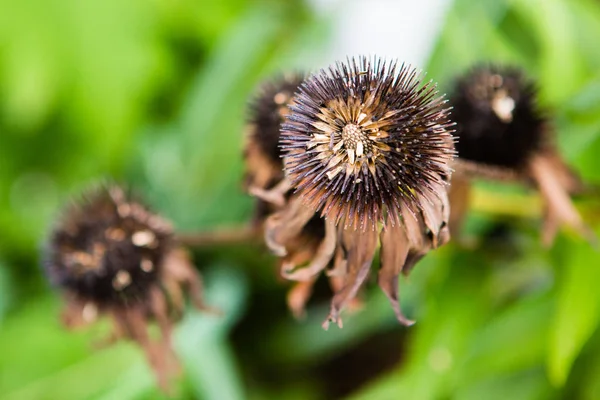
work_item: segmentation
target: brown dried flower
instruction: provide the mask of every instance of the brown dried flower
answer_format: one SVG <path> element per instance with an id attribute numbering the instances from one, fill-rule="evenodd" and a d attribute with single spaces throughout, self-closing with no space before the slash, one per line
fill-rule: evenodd
<path id="1" fill-rule="evenodd" d="M 451 101 L 453 108 L 453 118 L 457 125 L 456 129 L 458 158 L 455 163 L 451 199 L 452 207 L 451 228 L 457 232 L 467 208 L 471 179 L 479 177 L 495 180 L 521 181 L 537 188 L 541 193 L 545 206 L 545 220 L 542 235 L 543 242 L 548 245 L 552 243 L 560 224 L 568 225 L 591 239 L 593 235 L 585 225 L 570 199 L 569 195 L 582 190 L 583 184 L 574 172 L 565 164 L 552 142 L 553 129 L 547 117 L 538 106 L 535 84 L 526 78 L 522 71 L 513 67 L 482 65 L 474 68 L 458 80 Z"/>
<path id="2" fill-rule="evenodd" d="M 188 254 L 174 242 L 172 229 L 169 223 L 157 215 L 152 213 L 142 203 L 132 200 L 120 187 L 112 185 L 96 188 L 88 192 L 83 202 L 70 206 L 51 234 L 46 247 L 44 266 L 50 280 L 63 291 L 66 301 L 63 320 L 68 327 L 73 328 L 94 322 L 100 315 L 111 316 L 114 328 L 110 342 L 122 338 L 132 339 L 143 348 L 162 388 L 167 389 L 170 377 L 179 367 L 171 345 L 172 324 L 182 316 L 184 305 L 184 290 L 188 291 L 195 306 L 201 309 L 205 308 L 201 298 L 201 279 L 190 261 Z M 147 327 L 151 321 L 156 321 L 161 331 L 160 341 L 151 340 Z"/>
<path id="3" fill-rule="evenodd" d="M 362 57 L 337 65 L 310 77 L 300 86 L 283 125 L 280 139 L 286 172 L 285 192 L 274 188 L 264 198 L 285 198 L 284 206 L 268 217 L 265 223 L 265 241 L 274 253 L 288 259 L 282 266 L 282 276 L 309 284 L 332 262 L 334 267 L 328 270 L 335 293 L 325 328 L 331 320 L 341 325 L 340 311 L 354 298 L 368 275 L 379 241 L 381 245 L 381 268 L 379 272 L 379 284 L 389 298 L 399 321 L 406 324 L 412 323 L 401 313 L 398 295 L 398 278 L 401 272 L 407 273 L 418 260 L 430 250 L 446 243 L 449 238 L 447 223 L 449 211 L 446 190 L 451 171 L 448 165 L 454 154 L 453 139 L 449 131 L 448 111 L 432 83 L 422 84 L 415 69 L 402 65 L 399 69 L 395 63 Z M 324 235 L 307 264 L 289 258 L 290 247 L 316 215 L 324 218 Z M 284 197 L 290 187 L 296 189 L 290 196 Z"/>
<path id="4" fill-rule="evenodd" d="M 285 199 L 279 198 L 269 198 L 269 190 L 282 182 L 284 177 L 283 166 L 279 145 L 280 129 L 285 117 L 289 112 L 289 106 L 292 101 L 294 93 L 304 78 L 299 74 L 287 73 L 266 81 L 262 84 L 250 104 L 244 154 L 246 166 L 246 172 L 244 186 L 249 193 L 258 197 L 257 214 L 257 222 L 261 221 L 269 212 L 273 211 L 273 205 L 282 204 Z M 278 192 L 287 192 L 286 188 L 279 188 Z M 260 200 L 266 196 L 269 201 Z"/>
<path id="5" fill-rule="evenodd" d="M 288 180 L 284 179 L 283 161 L 279 144 L 281 127 L 286 115 L 290 112 L 289 107 L 294 98 L 294 94 L 304 79 L 302 75 L 295 73 L 286 73 L 263 82 L 249 107 L 249 117 L 244 155 L 246 164 L 245 189 L 257 199 L 254 227 L 262 230 L 265 218 L 284 207 L 292 191 Z M 310 261 L 325 236 L 324 221 L 316 215 L 303 227 L 301 232 L 288 242 L 286 255 L 280 259 L 281 268 L 287 269 L 289 265 L 301 265 Z M 315 278 L 307 282 L 297 282 L 290 290 L 287 297 L 288 307 L 297 318 L 304 314 L 304 307 L 311 294 Z"/>

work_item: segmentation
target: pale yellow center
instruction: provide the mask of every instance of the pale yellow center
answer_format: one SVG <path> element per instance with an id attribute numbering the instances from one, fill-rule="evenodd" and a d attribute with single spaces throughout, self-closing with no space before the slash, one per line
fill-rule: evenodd
<path id="1" fill-rule="evenodd" d="M 361 130 L 359 126 L 355 124 L 346 124 L 342 131 L 342 141 L 348 156 L 350 163 L 354 164 L 356 159 L 371 154 L 373 145 L 367 134 Z"/>

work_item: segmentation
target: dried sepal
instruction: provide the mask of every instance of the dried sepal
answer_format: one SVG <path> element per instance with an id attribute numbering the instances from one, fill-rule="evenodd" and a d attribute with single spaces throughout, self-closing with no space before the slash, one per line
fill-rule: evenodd
<path id="1" fill-rule="evenodd" d="M 107 185 L 94 188 L 86 193 L 83 200 L 70 205 L 51 233 L 44 254 L 44 266 L 50 281 L 63 292 L 66 303 L 62 318 L 67 327 L 73 328 L 90 324 L 103 315 L 112 319 L 114 329 L 108 343 L 123 338 L 134 340 L 143 348 L 162 388 L 168 390 L 170 379 L 179 371 L 177 359 L 171 347 L 172 326 L 183 314 L 186 295 L 190 296 L 194 305 L 200 309 L 206 309 L 201 297 L 202 287 L 201 278 L 191 262 L 189 254 L 175 242 L 171 225 L 161 217 L 149 211 L 145 205 L 129 196 L 123 189 L 115 185 Z M 148 324 L 157 323 L 161 333 L 160 338 L 156 340 L 149 338 Z"/>

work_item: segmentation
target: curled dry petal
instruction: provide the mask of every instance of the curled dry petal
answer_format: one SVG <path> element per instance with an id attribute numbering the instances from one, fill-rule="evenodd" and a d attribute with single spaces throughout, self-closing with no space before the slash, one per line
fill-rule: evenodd
<path id="1" fill-rule="evenodd" d="M 410 249 L 410 244 L 403 227 L 398 225 L 385 227 L 381 233 L 381 264 L 378 277 L 378 283 L 380 287 L 389 299 L 398 321 L 405 325 L 411 325 L 415 322 L 407 319 L 401 311 L 399 297 L 399 284 L 398 280 L 403 268 Z"/>
<path id="2" fill-rule="evenodd" d="M 560 178 L 561 175 L 554 174 L 556 167 L 551 161 L 542 155 L 532 157 L 530 164 L 530 174 L 538 186 L 546 207 L 546 224 L 542 236 L 543 244 L 550 245 L 553 241 L 559 224 L 565 224 L 576 230 L 580 234 L 591 242 L 596 242 L 597 240 L 594 233 L 583 221 L 579 213 L 573 204 L 568 193 L 568 187 Z"/>
<path id="3" fill-rule="evenodd" d="M 377 231 L 371 231 L 361 232 L 348 229 L 342 229 L 340 233 L 342 247 L 346 250 L 347 267 L 348 271 L 345 277 L 343 287 L 335 293 L 332 300 L 330 313 L 324 324 L 324 328 L 327 329 L 330 322 L 336 323 L 342 328 L 342 321 L 339 314 L 346 304 L 355 297 L 359 289 L 367 277 L 369 273 L 377 244 Z"/>

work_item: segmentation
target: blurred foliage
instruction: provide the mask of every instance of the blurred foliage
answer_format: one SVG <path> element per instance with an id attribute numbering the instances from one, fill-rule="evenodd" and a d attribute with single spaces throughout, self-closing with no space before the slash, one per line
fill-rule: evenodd
<path id="1" fill-rule="evenodd" d="M 104 324 L 80 333 L 65 332 L 58 324 L 59 298 L 46 287 L 38 266 L 37 249 L 61 204 L 92 180 L 110 177 L 130 183 L 183 231 L 244 222 L 251 216 L 252 201 L 240 191 L 242 134 L 246 99 L 259 80 L 278 69 L 302 67 L 317 57 L 326 41 L 329 16 L 317 18 L 301 1 L 158 1 L 0 0 L 0 313 L 0 399 L 161 399 L 140 351 L 126 342 L 100 351 L 89 345 L 107 332 Z M 481 184 L 474 198 L 475 208 L 466 226 L 467 242 L 456 242 L 426 257 L 402 286 L 404 309 L 419 322 L 409 330 L 397 324 L 384 296 L 375 289 L 365 292 L 366 311 L 346 316 L 344 329 L 325 332 L 319 326 L 327 311 L 328 289 L 324 282 L 318 286 L 305 321 L 293 321 L 284 306 L 285 288 L 274 275 L 274 260 L 262 248 L 250 245 L 199 250 L 195 258 L 205 277 L 209 300 L 227 313 L 222 319 L 192 312 L 179 328 L 175 343 L 186 371 L 177 388 L 175 398 L 226 399 L 304 399 L 308 398 L 421 399 L 600 399 L 600 290 L 600 254 L 569 232 L 563 232 L 551 250 L 541 248 L 539 240 L 539 199 L 524 190 Z M 426 70 L 447 91 L 452 78 L 477 61 L 504 61 L 522 65 L 539 83 L 542 104 L 554 112 L 558 144 L 566 158 L 592 184 L 600 184 L 600 57 L 596 42 L 600 34 L 600 4 L 592 0 L 455 0 Z M 600 208 L 596 192 L 577 201 L 589 222 L 600 232 Z"/>

